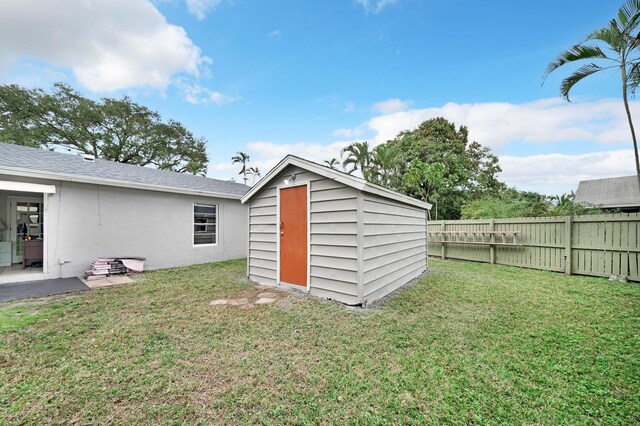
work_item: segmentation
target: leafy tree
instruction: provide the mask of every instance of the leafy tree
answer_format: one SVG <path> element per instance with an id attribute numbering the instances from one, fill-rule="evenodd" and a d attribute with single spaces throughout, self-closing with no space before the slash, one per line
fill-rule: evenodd
<path id="1" fill-rule="evenodd" d="M 443 167 L 442 177 L 437 189 L 437 195 L 439 202 L 439 216 L 445 219 L 456 219 L 460 217 L 462 207 L 468 200 L 478 198 L 487 194 L 498 194 L 504 185 L 497 180 L 497 174 L 501 171 L 497 158 L 485 147 L 476 142 L 469 143 L 467 127 L 462 126 L 458 127 L 441 117 L 423 122 L 415 130 L 402 132 L 394 139 L 384 144 L 394 148 L 398 160 L 396 172 L 390 178 L 390 188 L 407 193 L 411 190 L 404 186 L 403 177 L 415 164 L 416 159 L 426 164 L 440 163 Z"/>
<path id="2" fill-rule="evenodd" d="M 342 155 L 347 154 L 347 156 L 343 162 L 343 166 L 347 173 L 351 174 L 359 169 L 366 180 L 372 181 L 372 152 L 370 151 L 370 147 L 367 141 L 362 142 L 354 142 L 343 149 L 341 153 Z"/>
<path id="3" fill-rule="evenodd" d="M 580 215 L 587 215 L 602 214 L 606 212 L 600 206 L 594 205 L 587 205 L 575 202 L 575 194 L 572 190 L 570 193 L 560 195 L 550 196 L 549 199 L 552 205 L 552 214 L 557 216 Z"/>
<path id="4" fill-rule="evenodd" d="M 340 164 L 340 162 L 335 158 L 333 158 L 329 160 L 325 160 L 324 162 L 326 166 L 337 170 Z"/>
<path id="5" fill-rule="evenodd" d="M 248 170 L 247 165 L 250 159 L 249 155 L 243 152 L 237 152 L 237 155 L 236 155 L 231 158 L 233 164 L 239 163 L 243 166 L 238 174 L 242 175 L 243 177 L 244 184 L 246 185 L 248 179 L 247 176 Z"/>
<path id="6" fill-rule="evenodd" d="M 135 103 L 128 96 L 118 99 L 104 98 L 99 101 L 94 101 L 84 97 L 67 85 L 58 83 L 50 94 L 41 89 L 25 89 L 16 85 L 0 85 L 0 142 L 50 149 L 59 147 L 113 161 L 187 173 L 205 175 L 207 166 L 206 139 L 196 137 L 177 121 L 171 120 L 164 122 L 158 113 Z"/>
<path id="7" fill-rule="evenodd" d="M 533 192 L 518 191 L 516 188 L 507 188 L 499 194 L 490 194 L 478 199 L 471 201 L 464 206 L 462 210 L 462 219 L 468 219 L 527 217 L 547 216 L 552 214 L 551 205 L 544 195 Z"/>
<path id="8" fill-rule="evenodd" d="M 559 55 L 556 60 L 549 64 L 544 75 L 545 79 L 552 72 L 566 64 L 586 60 L 592 60 L 593 62 L 583 65 L 562 81 L 560 88 L 560 92 L 568 102 L 570 92 L 574 85 L 590 75 L 606 70 L 615 69 L 620 72 L 623 101 L 632 138 L 638 182 L 640 186 L 640 161 L 636 136 L 628 101 L 629 94 L 633 94 L 640 81 L 639 59 L 638 55 L 640 47 L 640 0 L 627 0 L 619 9 L 617 19 L 612 19 L 607 27 L 599 28 L 587 36 L 585 40 Z"/>
<path id="9" fill-rule="evenodd" d="M 420 160 L 414 160 L 410 168 L 402 177 L 402 191 L 406 194 L 426 201 L 433 202 L 435 206 L 435 219 L 438 220 L 438 192 L 445 182 L 445 166 L 438 162 L 430 164 L 425 163 Z"/>
<path id="10" fill-rule="evenodd" d="M 252 185 L 255 183 L 256 177 L 260 177 L 261 175 L 261 173 L 258 167 L 249 167 L 247 170 L 247 174 L 251 176 L 253 176 Z"/>

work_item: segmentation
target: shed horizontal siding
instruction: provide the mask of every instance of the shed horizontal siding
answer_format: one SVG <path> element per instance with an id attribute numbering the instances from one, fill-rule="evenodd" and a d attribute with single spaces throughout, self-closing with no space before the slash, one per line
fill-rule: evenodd
<path id="1" fill-rule="evenodd" d="M 363 257 L 365 261 L 365 265 L 367 264 L 366 260 L 371 260 L 378 257 L 388 256 L 391 253 L 401 253 L 406 250 L 411 250 L 417 247 L 424 247 L 424 243 L 422 237 L 410 240 L 405 240 L 382 245 L 378 245 L 364 248 L 363 253 Z"/>
<path id="2" fill-rule="evenodd" d="M 250 266 L 254 266 L 259 268 L 276 270 L 276 261 L 274 260 L 269 260 L 261 258 L 253 257 L 250 260 Z"/>
<path id="3" fill-rule="evenodd" d="M 377 300 L 394 291 L 406 284 L 412 280 L 419 277 L 425 270 L 422 268 L 418 268 L 408 272 L 403 276 L 397 279 L 392 283 L 380 288 L 381 289 L 368 293 L 365 297 L 369 301 Z"/>
<path id="4" fill-rule="evenodd" d="M 310 273 L 310 288 L 321 290 L 326 297 L 343 301 L 357 299 L 357 201 L 358 191 L 337 182 L 322 178 L 311 180 L 310 195 L 310 245 L 311 250 Z"/>
<path id="5" fill-rule="evenodd" d="M 268 187 L 257 197 L 251 201 L 249 209 L 249 246 L 248 269 L 249 278 L 254 281 L 267 285 L 276 285 L 277 265 L 277 204 L 276 189 L 273 187 Z"/>
<path id="6" fill-rule="evenodd" d="M 277 217 L 275 213 L 271 215 L 253 216 L 250 217 L 250 224 L 271 224 L 275 225 L 277 221 Z M 275 212 L 275 207 L 274 210 Z"/>
<path id="7" fill-rule="evenodd" d="M 309 181 L 310 233 L 310 293 L 317 296 L 330 298 L 346 303 L 358 303 L 357 296 L 357 199 L 359 191 L 334 181 L 296 167 L 289 167 L 251 200 L 250 217 L 250 247 L 248 265 L 250 278 L 263 284 L 277 285 L 277 240 L 279 230 L 277 224 L 277 186 L 283 183 L 284 176 L 295 174 L 297 184 Z"/>
<path id="8" fill-rule="evenodd" d="M 268 250 L 264 250 L 250 249 L 249 255 L 250 259 L 254 258 L 267 260 L 276 261 L 276 253 L 272 251 Z"/>
<path id="9" fill-rule="evenodd" d="M 421 259 L 412 263 L 404 265 L 400 268 L 382 277 L 367 283 L 364 293 L 364 298 L 371 301 L 371 295 L 377 291 L 381 298 L 385 295 L 407 283 L 411 279 L 404 279 L 409 276 L 416 276 L 425 271 L 425 261 Z M 389 291 L 384 291 L 385 287 Z"/>
<path id="10" fill-rule="evenodd" d="M 378 299 L 400 287 L 426 270 L 427 246 L 426 221 L 425 211 L 387 199 L 364 193 L 363 208 L 363 278 L 364 282 L 363 297 L 369 302 Z"/>
<path id="11" fill-rule="evenodd" d="M 363 205 L 363 212 L 380 213 L 387 215 L 392 215 L 402 217 L 407 217 L 424 218 L 425 212 L 422 210 L 395 202 L 391 200 L 367 194 L 366 193 Z"/>
<path id="12" fill-rule="evenodd" d="M 357 197 L 357 191 L 353 190 L 353 188 L 347 187 L 340 187 L 336 188 L 330 187 L 330 189 L 326 189 L 320 190 L 315 189 L 311 194 L 311 201 L 314 202 L 327 201 L 331 201 L 349 199 L 353 199 Z"/>
<path id="13" fill-rule="evenodd" d="M 338 235 L 356 235 L 357 231 L 356 228 L 352 222 L 345 223 L 316 223 L 311 225 L 311 231 L 313 234 Z"/>
<path id="14" fill-rule="evenodd" d="M 357 252 L 351 247 L 320 246 L 316 245 L 311 245 L 311 253 L 312 257 L 315 255 L 321 256 L 334 257 L 349 259 L 357 259 Z"/>
<path id="15" fill-rule="evenodd" d="M 323 255 L 311 255 L 311 265 L 325 267 L 334 268 L 344 270 L 357 272 L 357 262 L 355 258 L 351 258 L 335 256 Z"/>
<path id="16" fill-rule="evenodd" d="M 339 301 L 346 304 L 353 305 L 360 304 L 360 301 L 357 296 L 355 296 L 338 292 L 327 290 L 320 288 L 311 288 L 309 292 L 312 296 L 330 299 Z"/>

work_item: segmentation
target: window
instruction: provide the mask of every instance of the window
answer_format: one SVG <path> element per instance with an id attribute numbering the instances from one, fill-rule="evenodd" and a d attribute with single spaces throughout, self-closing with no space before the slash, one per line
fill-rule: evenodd
<path id="1" fill-rule="evenodd" d="M 217 243 L 217 205 L 194 204 L 193 235 L 193 241 L 194 245 L 215 244 Z"/>

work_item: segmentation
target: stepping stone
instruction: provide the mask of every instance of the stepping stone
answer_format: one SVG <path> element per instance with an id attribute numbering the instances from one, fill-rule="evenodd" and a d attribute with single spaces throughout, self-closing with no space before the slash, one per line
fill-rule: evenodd
<path id="1" fill-rule="evenodd" d="M 241 298 L 237 299 L 231 299 L 228 301 L 229 305 L 245 305 L 249 303 L 249 302 L 247 298 Z"/>
<path id="2" fill-rule="evenodd" d="M 125 284 L 134 282 L 131 278 L 125 275 L 121 275 L 123 276 L 112 276 L 107 278 L 110 283 L 115 284 Z"/>
<path id="3" fill-rule="evenodd" d="M 259 298 L 255 303 L 256 304 L 267 304 L 275 302 L 276 299 L 267 297 L 261 297 L 263 298 Z"/>
<path id="4" fill-rule="evenodd" d="M 225 299 L 218 299 L 210 302 L 210 305 L 225 305 L 229 303 L 229 301 Z"/>

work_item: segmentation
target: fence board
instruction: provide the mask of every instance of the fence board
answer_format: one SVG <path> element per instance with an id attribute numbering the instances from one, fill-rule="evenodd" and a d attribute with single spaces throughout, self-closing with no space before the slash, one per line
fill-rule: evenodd
<path id="1" fill-rule="evenodd" d="M 429 255 L 447 258 L 498 264 L 595 276 L 623 275 L 634 281 L 640 281 L 640 213 L 620 213 L 592 216 L 525 218 L 515 218 L 488 220 L 432 221 L 428 222 L 428 231 L 517 231 L 517 241 L 519 246 L 482 245 L 428 242 Z M 470 237 L 463 234 L 456 234 L 450 238 L 457 238 L 461 241 L 471 238 L 478 243 L 482 237 L 482 243 L 501 242 L 501 236 L 480 236 Z"/>

